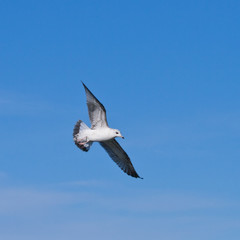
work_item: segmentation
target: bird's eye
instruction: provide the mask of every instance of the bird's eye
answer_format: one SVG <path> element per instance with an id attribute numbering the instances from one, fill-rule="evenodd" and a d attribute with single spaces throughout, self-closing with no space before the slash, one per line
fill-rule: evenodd
<path id="1" fill-rule="evenodd" d="M 118 134 L 118 132 L 115 133 Z"/>

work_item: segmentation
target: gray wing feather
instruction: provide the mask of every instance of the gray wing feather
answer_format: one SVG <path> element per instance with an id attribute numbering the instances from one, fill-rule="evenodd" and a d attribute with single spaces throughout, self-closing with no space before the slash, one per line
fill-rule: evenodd
<path id="1" fill-rule="evenodd" d="M 108 126 L 106 115 L 106 111 L 104 107 L 99 101 L 86 86 L 84 83 L 82 83 L 85 89 L 87 99 L 87 103 L 89 116 L 91 123 L 91 128 L 94 129 Z"/>
<path id="2" fill-rule="evenodd" d="M 126 153 L 115 139 L 107 141 L 101 142 L 100 143 L 101 145 L 106 151 L 112 159 L 124 172 L 133 177 L 137 178 L 141 178 L 137 173 L 134 168 L 127 153 Z"/>

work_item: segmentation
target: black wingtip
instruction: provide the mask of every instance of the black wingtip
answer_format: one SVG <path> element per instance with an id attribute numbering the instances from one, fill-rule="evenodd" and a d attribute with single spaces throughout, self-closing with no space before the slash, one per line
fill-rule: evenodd
<path id="1" fill-rule="evenodd" d="M 143 178 L 138 175 L 137 174 L 136 178 L 143 179 Z"/>
<path id="2" fill-rule="evenodd" d="M 86 85 L 82 82 L 84 81 L 81 81 L 84 87 L 86 88 Z"/>
<path id="3" fill-rule="evenodd" d="M 143 178 L 139 176 L 135 170 L 134 171 L 133 173 L 126 172 L 128 175 L 137 179 L 137 178 L 142 179 L 143 179 Z"/>
<path id="4" fill-rule="evenodd" d="M 89 92 L 94 96 L 92 93 L 85 84 L 81 81 L 85 89 L 85 91 L 88 91 Z"/>

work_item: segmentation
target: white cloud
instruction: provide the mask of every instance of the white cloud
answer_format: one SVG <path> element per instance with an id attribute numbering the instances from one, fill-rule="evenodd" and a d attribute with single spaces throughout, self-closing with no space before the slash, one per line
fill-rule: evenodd
<path id="1" fill-rule="evenodd" d="M 190 193 L 186 194 L 180 193 L 163 193 L 148 191 L 138 191 L 122 193 L 120 189 L 118 194 L 109 195 L 109 190 L 111 193 L 111 187 L 107 186 L 100 191 L 99 190 L 95 191 L 88 188 L 91 186 L 99 186 L 98 182 L 93 181 L 82 181 L 70 182 L 64 187 L 78 186 L 82 186 L 86 187 L 74 191 L 67 189 L 59 191 L 55 190 L 42 190 L 31 188 L 4 188 L 0 189 L 0 214 L 15 214 L 19 212 L 29 212 L 41 209 L 47 209 L 51 207 L 57 208 L 63 205 L 70 207 L 74 205 L 85 204 L 85 209 L 93 207 L 104 210 L 113 211 L 123 210 L 128 212 L 149 213 L 166 213 L 202 210 L 221 209 L 229 207 L 239 207 L 239 204 L 232 201 L 230 201 L 201 196 L 196 197 Z"/>
<path id="2" fill-rule="evenodd" d="M 185 239 L 217 239 L 218 232 L 239 228 L 240 222 L 229 216 L 225 219 L 224 210 L 234 209 L 239 212 L 239 204 L 232 201 L 213 198 L 206 196 L 197 196 L 191 193 L 162 193 L 157 191 L 125 189 L 121 188 L 115 189 L 116 186 L 110 186 L 98 187 L 98 182 L 91 180 L 71 182 L 65 185 L 51 186 L 51 191 L 47 185 L 45 188 L 11 187 L 0 189 L 0 220 L 5 219 L 1 222 L 0 231 L 0 238 L 5 240 L 26 239 L 40 239 L 83 239 L 94 240 L 99 238 L 108 240 L 113 239 L 119 240 L 123 238 L 127 240 L 133 239 L 152 239 L 159 238 L 172 240 Z M 81 186 L 79 188 L 72 190 L 72 186 Z M 56 190 L 60 186 L 62 186 L 61 190 Z M 97 186 L 97 188 L 92 188 L 92 186 Z"/>

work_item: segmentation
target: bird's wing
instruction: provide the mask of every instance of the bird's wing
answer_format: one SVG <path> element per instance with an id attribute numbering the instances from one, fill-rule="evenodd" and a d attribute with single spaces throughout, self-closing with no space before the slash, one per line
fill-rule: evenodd
<path id="1" fill-rule="evenodd" d="M 84 83 L 82 83 L 85 89 L 87 101 L 88 110 L 89 116 L 91 123 L 91 128 L 94 129 L 108 126 L 106 115 L 106 111 L 104 107 L 92 93 L 86 86 Z"/>
<path id="2" fill-rule="evenodd" d="M 101 145 L 106 151 L 113 160 L 113 161 L 117 163 L 117 164 L 124 172 L 133 177 L 137 178 L 141 178 L 137 173 L 134 168 L 127 154 L 122 148 L 119 144 L 115 139 L 112 139 L 112 140 L 101 142 L 100 143 Z"/>

